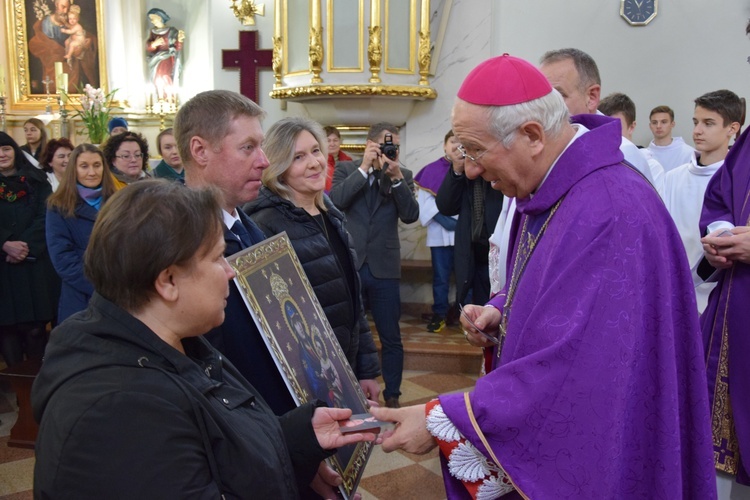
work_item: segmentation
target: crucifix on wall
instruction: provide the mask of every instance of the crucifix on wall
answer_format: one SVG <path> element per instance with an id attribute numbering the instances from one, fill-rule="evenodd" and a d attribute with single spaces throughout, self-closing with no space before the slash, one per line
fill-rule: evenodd
<path id="1" fill-rule="evenodd" d="M 240 93 L 257 103 L 259 86 L 258 81 L 259 69 L 272 69 L 272 63 L 273 49 L 257 49 L 257 31 L 239 31 L 239 49 L 222 49 L 222 69 L 235 68 L 239 68 L 240 72 Z"/>

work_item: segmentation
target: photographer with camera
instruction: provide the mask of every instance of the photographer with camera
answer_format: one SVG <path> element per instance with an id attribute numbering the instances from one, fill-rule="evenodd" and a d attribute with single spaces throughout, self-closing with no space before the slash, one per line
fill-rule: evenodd
<path id="1" fill-rule="evenodd" d="M 333 203 L 346 214 L 346 228 L 352 236 L 357 255 L 357 266 L 362 286 L 362 294 L 371 311 L 382 346 L 382 371 L 385 384 L 383 396 L 388 407 L 398 407 L 403 366 L 403 350 L 399 325 L 401 307 L 400 294 L 401 261 L 398 222 L 411 223 L 418 219 L 419 207 L 415 198 L 412 171 L 400 166 L 398 128 L 390 123 L 379 123 L 370 127 L 363 159 L 350 162 L 340 162 L 335 169 L 330 197 Z"/>

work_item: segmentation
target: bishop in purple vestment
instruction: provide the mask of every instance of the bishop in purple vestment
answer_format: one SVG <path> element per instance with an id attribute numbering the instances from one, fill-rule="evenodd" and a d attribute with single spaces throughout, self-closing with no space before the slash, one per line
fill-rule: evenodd
<path id="1" fill-rule="evenodd" d="M 553 499 L 716 498 L 703 351 L 691 275 L 678 232 L 657 193 L 638 171 L 624 162 L 620 149 L 620 125 L 616 120 L 594 115 L 576 116 L 571 124 L 563 98 L 530 63 L 507 55 L 487 60 L 470 73 L 459 92 L 451 123 L 466 152 L 466 172 L 471 177 L 481 176 L 506 195 L 518 198 L 513 221 L 507 287 L 484 307 L 466 306 L 475 327 L 462 319 L 468 342 L 493 350 L 493 368 L 470 393 L 441 395 L 437 404 L 398 410 L 372 409 L 378 418 L 400 422 L 393 433 L 385 433 L 383 447 L 423 453 L 439 443 L 448 498 L 514 498 Z M 477 332 L 477 327 L 498 337 L 498 347 Z M 449 442 L 459 444 L 448 454 Z"/>
<path id="2" fill-rule="evenodd" d="M 712 419 L 714 454 L 716 468 L 730 474 L 736 474 L 738 482 L 750 486 L 750 365 L 747 360 L 750 353 L 750 308 L 748 302 L 750 291 L 750 221 L 750 142 L 747 129 L 731 149 L 723 166 L 719 168 L 707 187 L 700 223 L 701 234 L 710 234 L 702 239 L 707 260 L 720 271 L 717 286 L 710 295 L 707 308 L 701 317 Z"/>

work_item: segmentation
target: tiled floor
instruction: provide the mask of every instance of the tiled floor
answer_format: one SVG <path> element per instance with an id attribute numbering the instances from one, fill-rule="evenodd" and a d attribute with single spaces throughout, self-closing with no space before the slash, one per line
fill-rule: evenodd
<path id="1" fill-rule="evenodd" d="M 404 345 L 407 357 L 414 354 L 425 357 L 419 363 L 429 365 L 430 353 L 436 354 L 439 366 L 432 370 L 406 370 L 403 377 L 401 402 L 402 406 L 425 403 L 440 393 L 463 391 L 473 387 L 477 376 L 465 374 L 479 371 L 478 352 L 467 345 L 458 328 L 450 326 L 438 334 L 430 333 L 425 330 L 426 321 L 410 317 L 402 317 L 401 327 Z M 436 449 L 422 457 L 400 452 L 385 454 L 380 447 L 375 447 L 364 473 L 359 490 L 364 500 L 436 499 L 446 498 Z M 6 447 L 10 429 L 15 419 L 14 397 L 12 393 L 0 392 L 0 493 L 0 499 L 24 500 L 32 498 L 33 468 L 34 464 L 33 451 Z M 454 356 L 463 356 L 470 369 L 463 372 L 445 373 L 446 360 Z"/>

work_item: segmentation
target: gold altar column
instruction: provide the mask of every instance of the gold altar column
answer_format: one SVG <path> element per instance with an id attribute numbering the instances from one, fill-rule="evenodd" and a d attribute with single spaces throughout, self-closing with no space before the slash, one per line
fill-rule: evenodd
<path id="1" fill-rule="evenodd" d="M 369 39 L 367 52 L 368 54 L 368 60 L 370 67 L 371 76 L 369 80 L 370 83 L 381 83 L 380 74 L 382 54 L 381 28 L 380 23 L 381 19 L 380 8 L 380 0 L 371 0 L 371 15 L 369 31 Z"/>
<path id="2" fill-rule="evenodd" d="M 282 0 L 274 0 L 274 29 L 273 44 L 272 67 L 275 79 L 274 88 L 278 88 L 282 85 L 283 47 L 282 43 L 283 39 L 283 23 Z"/>
<path id="3" fill-rule="evenodd" d="M 322 35 L 321 0 L 311 0 L 311 24 L 310 33 L 309 58 L 310 70 L 312 74 L 311 84 L 322 83 L 322 79 L 320 76 L 322 69 L 323 56 Z"/>
<path id="4" fill-rule="evenodd" d="M 431 59 L 430 48 L 430 0 L 422 0 L 421 9 L 421 28 L 419 33 L 418 58 L 420 79 L 418 85 L 429 85 L 428 78 Z"/>

